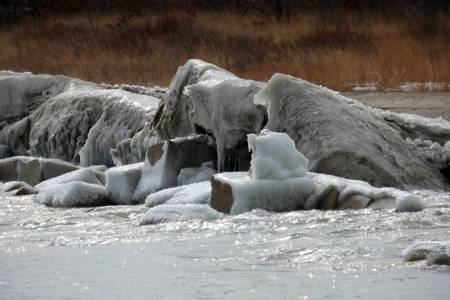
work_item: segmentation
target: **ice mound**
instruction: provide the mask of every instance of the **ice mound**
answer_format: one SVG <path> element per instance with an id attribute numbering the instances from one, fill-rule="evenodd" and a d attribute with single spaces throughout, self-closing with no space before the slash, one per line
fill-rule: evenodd
<path id="1" fill-rule="evenodd" d="M 0 185 L 0 192 L 5 192 L 3 193 L 10 192 L 14 192 L 15 195 L 28 195 L 36 193 L 35 189 L 31 186 L 25 182 L 21 181 L 11 181 Z"/>
<path id="2" fill-rule="evenodd" d="M 60 176 L 44 181 L 39 184 L 35 186 L 36 190 L 40 192 L 49 188 L 56 185 L 61 185 L 72 182 L 82 182 L 97 185 L 101 185 L 101 181 L 99 180 L 95 171 L 91 168 L 84 168 L 74 171 L 70 172 Z"/>
<path id="3" fill-rule="evenodd" d="M 220 173 L 214 176 L 212 182 L 212 191 L 211 206 L 217 210 L 227 213 L 238 214 L 259 208 L 264 210 L 280 212 L 302 209 L 307 199 L 313 194 L 315 187 L 313 180 L 307 176 L 306 170 L 308 162 L 295 147 L 293 142 L 286 133 L 276 133 L 265 130 L 259 135 L 249 135 L 249 146 L 252 151 L 251 170 L 250 174 L 243 172 Z"/>
<path id="4" fill-rule="evenodd" d="M 366 181 L 375 186 L 389 186 L 410 189 L 414 187 L 444 189 L 450 188 L 446 179 L 440 171 L 441 166 L 430 160 L 421 148 L 405 141 L 400 130 L 385 120 L 379 112 L 351 99 L 342 96 L 335 92 L 300 79 L 281 74 L 275 74 L 261 91 L 255 97 L 255 102 L 267 105 L 269 119 L 266 128 L 275 131 L 286 132 L 295 142 L 297 147 L 309 160 L 311 170 L 318 173 L 330 174 L 342 177 Z"/>
<path id="5" fill-rule="evenodd" d="M 148 196 L 145 201 L 146 206 L 151 207 L 163 204 L 209 204 L 211 195 L 211 184 L 208 180 L 203 182 L 195 183 L 187 185 L 175 187 L 159 191 Z"/>
<path id="6" fill-rule="evenodd" d="M 144 216 L 141 222 L 141 225 L 146 225 L 163 223 L 168 222 L 176 222 L 180 221 L 197 220 L 208 221 L 217 219 L 222 217 L 224 215 L 212 209 L 209 205 L 201 204 L 192 204 L 172 205 L 167 204 L 156 206 L 148 210 L 148 211 Z"/>
<path id="7" fill-rule="evenodd" d="M 106 193 L 106 189 L 100 185 L 83 182 L 73 181 L 75 182 L 70 182 L 46 186 L 45 189 L 41 189 L 34 199 L 39 203 L 54 207 L 67 207 L 94 206 L 105 205 L 111 203 L 107 200 Z"/>
<path id="8" fill-rule="evenodd" d="M 108 198 L 113 202 L 117 204 L 122 204 L 127 205 L 132 204 L 136 204 L 132 196 L 141 177 L 144 163 L 139 163 L 123 166 L 110 168 L 105 172 L 106 176 L 106 190 Z"/>
<path id="9" fill-rule="evenodd" d="M 281 133 L 271 132 L 267 130 L 263 130 L 259 135 L 251 134 L 248 135 L 248 144 L 252 155 L 250 176 L 254 179 L 281 180 L 297 177 L 303 177 L 307 175 L 308 160 L 296 149 L 294 141 L 285 133 Z"/>

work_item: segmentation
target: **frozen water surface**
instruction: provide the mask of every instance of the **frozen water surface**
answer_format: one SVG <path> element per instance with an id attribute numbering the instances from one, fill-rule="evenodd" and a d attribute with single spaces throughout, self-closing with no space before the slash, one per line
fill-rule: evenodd
<path id="1" fill-rule="evenodd" d="M 412 263 L 403 261 L 403 250 L 416 241 L 448 241 L 450 237 L 450 208 L 430 208 L 416 213 L 396 213 L 391 210 L 302 211 L 286 213 L 270 213 L 257 211 L 206 222 L 198 221 L 176 222 L 150 226 L 138 226 L 147 208 L 143 205 L 67 209 L 49 208 L 33 202 L 32 196 L 14 197 L 0 196 L 0 299 L 130 299 L 338 299 L 362 298 L 367 299 L 450 299 L 450 267 L 429 267 L 422 261 Z"/>

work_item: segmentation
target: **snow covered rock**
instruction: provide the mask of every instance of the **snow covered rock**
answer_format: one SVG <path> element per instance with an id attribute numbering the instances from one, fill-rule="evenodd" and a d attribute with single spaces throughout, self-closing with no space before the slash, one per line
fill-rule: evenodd
<path id="1" fill-rule="evenodd" d="M 315 186 L 311 178 L 307 177 L 307 169 L 308 161 L 295 147 L 294 143 L 286 133 L 276 133 L 265 130 L 259 135 L 249 134 L 248 143 L 252 153 L 251 168 L 250 174 L 243 172 L 222 173 L 213 176 L 211 206 L 220 212 L 235 214 L 243 213 L 257 208 L 279 212 L 303 209 L 307 200 L 314 192 Z"/>
<path id="2" fill-rule="evenodd" d="M 0 72 L 0 129 L 2 129 L 5 125 L 23 117 L 27 115 L 51 97 L 61 92 L 70 80 L 70 78 L 63 76 L 35 75 L 28 73 Z"/>
<path id="3" fill-rule="evenodd" d="M 35 194 L 36 192 L 33 187 L 26 183 L 27 182 L 19 181 L 11 181 L 4 184 L 0 187 L 0 191 L 3 192 L 14 192 L 14 195 L 26 195 Z"/>
<path id="4" fill-rule="evenodd" d="M 295 141 L 297 148 L 309 159 L 310 167 L 314 172 L 330 174 L 342 177 L 363 180 L 368 182 L 375 186 L 390 186 L 404 188 L 418 187 L 446 189 L 450 187 L 445 178 L 434 164 L 429 162 L 421 149 L 405 142 L 400 133 L 388 124 L 378 112 L 363 105 L 354 100 L 341 96 L 337 93 L 305 81 L 287 75 L 275 74 L 269 81 L 262 91 L 257 94 L 255 98 L 256 103 L 267 104 L 269 121 L 266 128 L 276 131 L 285 132 Z"/>
<path id="5" fill-rule="evenodd" d="M 208 205 L 202 204 L 193 204 L 171 205 L 168 204 L 156 206 L 148 210 L 148 211 L 144 216 L 141 222 L 141 225 L 147 225 L 163 223 L 168 222 L 175 222 L 193 220 L 199 220 L 208 221 L 218 219 L 222 217 L 223 215 L 213 209 Z"/>
<path id="6" fill-rule="evenodd" d="M 216 152 L 214 147 L 210 145 L 210 141 L 208 137 L 203 135 L 195 135 L 188 137 L 175 139 L 154 145 L 149 147 L 146 158 L 142 175 L 133 197 L 137 201 L 142 201 L 148 195 L 159 190 L 177 185 L 177 178 L 181 170 L 185 168 L 196 167 L 200 167 L 203 163 L 216 160 Z"/>
<path id="7" fill-rule="evenodd" d="M 106 176 L 106 190 L 108 198 L 113 202 L 117 204 L 122 204 L 126 205 L 133 204 L 137 204 L 133 199 L 133 194 L 141 177 L 144 163 L 138 163 L 136 164 L 128 165 L 110 168 L 105 172 Z"/>
<path id="8" fill-rule="evenodd" d="M 147 207 L 152 207 L 163 204 L 209 204 L 211 195 L 211 184 L 208 180 L 203 182 L 200 182 L 182 186 L 179 186 L 163 190 L 151 194 L 146 198 L 145 203 Z"/>
<path id="9" fill-rule="evenodd" d="M 253 102 L 253 97 L 262 87 L 262 83 L 241 79 L 230 73 L 214 65 L 198 60 L 189 60 L 185 65 L 179 68 L 171 83 L 168 93 L 154 119 L 155 129 L 159 137 L 163 139 L 170 139 L 190 135 L 194 133 L 208 133 L 214 136 L 217 144 L 218 170 L 248 170 L 249 155 L 246 149 L 246 134 L 251 133 L 257 133 L 265 124 L 265 111 L 264 107 Z"/>
<path id="10" fill-rule="evenodd" d="M 41 189 L 34 199 L 39 203 L 54 207 L 76 207 L 93 206 L 106 205 L 110 203 L 106 196 L 106 189 L 101 185 L 77 181 L 61 183 L 59 184 L 53 184 L 45 187 L 45 189 Z"/>
<path id="11" fill-rule="evenodd" d="M 434 241 L 418 241 L 407 247 L 404 251 L 404 260 L 410 262 L 422 260 L 428 259 L 426 258 L 430 257 L 436 257 L 442 255 L 449 255 L 449 247 L 448 249 L 449 244 L 448 242 Z"/>
<path id="12" fill-rule="evenodd" d="M 101 181 L 98 178 L 95 169 L 91 168 L 81 168 L 83 169 L 76 170 L 42 182 L 35 186 L 35 189 L 40 192 L 47 189 L 51 188 L 56 185 L 61 185 L 72 182 L 82 182 L 97 185 L 101 185 Z"/>
<path id="13" fill-rule="evenodd" d="M 0 180 L 7 181 L 23 181 L 33 186 L 43 181 L 78 169 L 78 167 L 66 162 L 55 159 L 47 159 L 23 156 L 17 156 L 0 160 Z"/>

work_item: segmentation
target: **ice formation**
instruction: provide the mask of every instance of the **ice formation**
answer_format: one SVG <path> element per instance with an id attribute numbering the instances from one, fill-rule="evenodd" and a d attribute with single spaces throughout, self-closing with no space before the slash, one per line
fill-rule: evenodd
<path id="1" fill-rule="evenodd" d="M 251 169 L 250 174 L 239 172 L 223 173 L 213 176 L 213 189 L 211 203 L 212 207 L 226 213 L 239 214 L 258 208 L 278 212 L 302 209 L 307 199 L 314 193 L 315 185 L 311 178 L 307 177 L 307 168 L 308 162 L 296 148 L 294 143 L 286 133 L 275 133 L 265 129 L 260 135 L 248 135 L 249 145 L 252 152 Z"/>
<path id="2" fill-rule="evenodd" d="M 113 202 L 117 204 L 136 204 L 133 198 L 133 194 L 141 177 L 144 163 L 138 163 L 129 165 L 110 168 L 105 172 L 106 176 L 106 192 L 109 199 Z"/>
<path id="3" fill-rule="evenodd" d="M 209 204 L 210 200 L 211 192 L 211 185 L 210 181 L 205 181 L 187 185 L 175 187 L 159 191 L 148 196 L 145 201 L 146 206 L 151 207 L 163 204 Z"/>
<path id="4" fill-rule="evenodd" d="M 181 169 L 177 178 L 177 185 L 185 185 L 205 181 L 209 181 L 216 172 L 213 162 L 206 162 L 201 165 L 201 167 L 197 167 L 185 168 Z"/>
<path id="5" fill-rule="evenodd" d="M 194 135 L 187 137 L 174 139 L 158 144 L 149 147 L 146 158 L 142 175 L 133 197 L 137 200 L 144 200 L 146 196 L 156 191 L 170 187 L 176 186 L 178 182 L 177 179 L 181 170 L 187 168 L 196 167 L 200 167 L 203 163 L 215 160 L 216 154 L 214 147 L 210 146 L 210 141 L 208 137 L 203 135 Z"/>
<path id="6" fill-rule="evenodd" d="M 155 127 L 159 137 L 166 140 L 177 137 L 190 135 L 194 133 L 209 133 L 216 138 L 218 159 L 218 170 L 248 169 L 248 152 L 242 150 L 246 150 L 246 134 L 251 133 L 256 133 L 264 126 L 265 118 L 265 110 L 263 106 L 257 105 L 253 102 L 253 97 L 262 87 L 261 83 L 247 80 L 243 80 L 228 72 L 218 67 L 199 60 L 189 60 L 185 65 L 179 68 L 171 84 L 167 95 L 154 119 Z"/>
<path id="7" fill-rule="evenodd" d="M 263 89 L 255 97 L 255 102 L 267 105 L 269 122 L 266 127 L 271 130 L 285 132 L 295 141 L 297 148 L 310 160 L 310 169 L 316 172 L 336 175 L 341 177 L 357 179 L 366 181 L 376 186 L 391 186 L 403 188 L 419 187 L 444 189 L 449 187 L 446 179 L 441 173 L 438 166 L 428 160 L 424 152 L 418 147 L 406 142 L 402 137 L 400 132 L 389 125 L 377 111 L 369 108 L 352 99 L 346 98 L 333 91 L 287 75 L 275 74 Z"/>
<path id="8" fill-rule="evenodd" d="M 208 205 L 204 204 L 193 204 L 171 205 L 168 204 L 156 206 L 148 210 L 148 211 L 144 216 L 141 222 L 141 225 L 159 224 L 159 223 L 170 222 L 184 221 L 191 220 L 201 220 L 208 221 L 217 219 L 222 217 L 223 215 L 213 209 Z"/>
<path id="9" fill-rule="evenodd" d="M 115 149 L 122 140 L 131 138 L 144 128 L 145 124 L 151 122 L 158 106 L 159 99 L 145 94 L 134 94 L 121 89 L 116 89 L 67 77 L 25 74 L 15 73 L 4 80 L 0 75 L 0 91 L 4 91 L 5 95 L 9 95 L 1 109 L 8 109 L 14 111 L 13 107 L 17 106 L 17 112 L 24 118 L 14 123 L 8 121 L 0 127 L 0 157 L 15 155 L 30 155 L 57 158 L 75 163 L 80 163 L 85 166 L 96 164 L 114 165 L 110 151 Z M 129 158 L 118 157 L 125 163 L 130 163 Z M 22 109 L 27 105 L 34 108 Z M 8 120 L 15 117 L 7 115 Z"/>
<path id="10" fill-rule="evenodd" d="M 0 192 L 9 192 L 21 189 L 21 194 L 32 194 L 36 193 L 36 192 L 33 187 L 26 183 L 27 182 L 19 181 L 11 181 L 1 185 L 0 186 Z"/>
<path id="11" fill-rule="evenodd" d="M 404 250 L 404 260 L 411 262 L 411 261 L 426 260 L 429 255 L 448 254 L 448 249 L 449 241 L 416 241 Z"/>
<path id="12" fill-rule="evenodd" d="M 75 181 L 69 182 L 57 184 L 53 184 L 40 190 L 35 199 L 39 203 L 54 207 L 68 207 L 91 206 L 105 205 L 111 202 L 107 200 L 105 187 L 97 184 Z"/>

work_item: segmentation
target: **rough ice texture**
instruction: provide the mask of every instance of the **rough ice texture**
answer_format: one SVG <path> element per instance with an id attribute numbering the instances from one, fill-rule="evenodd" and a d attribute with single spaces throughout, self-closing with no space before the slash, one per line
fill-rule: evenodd
<path id="1" fill-rule="evenodd" d="M 105 187 L 100 185 L 83 182 L 74 181 L 65 183 L 55 184 L 48 186 L 44 189 L 40 190 L 35 199 L 39 203 L 54 207 L 72 207 L 105 205 L 111 203 L 107 200 Z"/>
<path id="2" fill-rule="evenodd" d="M 141 222 L 141 225 L 159 224 L 159 223 L 172 222 L 192 220 L 199 220 L 208 221 L 217 219 L 222 217 L 223 215 L 213 209 L 208 205 L 204 204 L 193 204 L 171 205 L 168 204 L 156 206 L 148 210 L 148 211 L 144 216 Z"/>
<path id="3" fill-rule="evenodd" d="M 74 171 L 65 174 L 42 182 L 35 186 L 35 190 L 42 191 L 51 188 L 56 185 L 60 185 L 72 182 L 81 182 L 98 185 L 101 185 L 101 181 L 98 178 L 94 168 L 85 168 Z"/>
<path id="4" fill-rule="evenodd" d="M 391 186 L 405 188 L 417 187 L 449 189 L 448 181 L 433 162 L 429 162 L 424 152 L 418 147 L 406 142 L 399 131 L 390 126 L 378 111 L 369 108 L 352 99 L 346 98 L 333 91 L 287 75 L 275 74 L 264 88 L 255 98 L 256 103 L 267 104 L 269 119 L 266 128 L 276 131 L 285 132 L 294 140 L 298 149 L 309 159 L 310 169 L 316 172 L 331 174 L 343 177 L 362 180 L 366 181 L 376 186 Z"/>
<path id="5" fill-rule="evenodd" d="M 211 184 L 208 180 L 203 182 L 195 183 L 187 185 L 175 187 L 159 191 L 148 196 L 145 201 L 146 206 L 151 207 L 163 204 L 209 204 L 210 200 L 211 192 Z"/>
<path id="6" fill-rule="evenodd" d="M 190 168 L 182 168 L 177 177 L 177 185 L 185 185 L 205 181 L 210 181 L 213 175 L 217 173 L 214 167 L 214 162 L 206 162 L 199 168 L 192 167 Z"/>
<path id="7" fill-rule="evenodd" d="M 251 153 L 251 161 L 250 176 L 254 179 L 281 180 L 297 177 L 303 177 L 307 175 L 308 161 L 297 149 L 294 142 L 287 134 L 283 133 L 270 132 L 269 130 L 263 130 L 259 135 L 251 134 L 248 135 L 248 143 Z"/>
<path id="8" fill-rule="evenodd" d="M 253 97 L 262 87 L 261 83 L 241 79 L 230 73 L 214 65 L 198 60 L 189 60 L 185 65 L 179 68 L 172 81 L 167 95 L 164 99 L 154 119 L 155 129 L 159 137 L 163 139 L 168 139 L 185 136 L 195 133 L 209 133 L 215 137 L 217 145 L 218 161 L 218 170 L 231 169 L 248 169 L 248 153 L 246 149 L 246 134 L 257 132 L 263 127 L 265 120 L 265 108 L 253 103 Z"/>
<path id="9" fill-rule="evenodd" d="M 136 204 L 132 197 L 134 192 L 141 177 L 144 163 L 138 163 L 129 165 L 110 168 L 105 172 L 106 176 L 106 190 L 108 198 L 113 202 L 117 204 L 123 204 L 127 205 L 132 204 Z"/>
<path id="10" fill-rule="evenodd" d="M 96 164 L 113 165 L 112 152 L 124 139 L 130 139 L 144 128 L 145 124 L 151 122 L 158 105 L 160 99 L 144 94 L 134 94 L 123 89 L 115 89 L 66 77 L 23 74 L 15 74 L 14 83 L 1 84 L 2 80 L 0 75 L 0 87 L 9 98 L 4 109 L 9 108 L 17 103 L 17 111 L 22 111 L 23 104 L 27 101 L 37 107 L 33 112 L 27 115 L 31 108 L 25 113 L 24 118 L 16 122 L 0 128 L 0 157 L 15 155 L 32 155 L 53 158 L 57 158 L 75 163 L 81 162 L 84 166 Z M 137 159 L 133 156 L 127 155 L 123 157 L 117 155 L 117 160 L 125 164 Z M 23 90 L 29 85 L 29 90 Z"/>
<path id="11" fill-rule="evenodd" d="M 192 167 L 200 167 L 205 162 L 214 161 L 216 157 L 215 149 L 210 144 L 209 137 L 202 135 L 195 135 L 193 136 L 175 139 L 151 146 L 148 150 L 141 179 L 134 194 L 134 199 L 141 201 L 148 195 L 159 190 L 178 185 L 177 178 L 182 169 Z"/>
<path id="12" fill-rule="evenodd" d="M 254 209 L 263 209 L 269 211 L 282 212 L 303 209 L 306 201 L 312 194 L 314 190 L 314 183 L 310 178 L 306 177 L 289 178 L 284 180 L 268 180 L 264 179 L 256 180 L 252 179 L 246 172 L 232 172 L 228 173 L 221 173 L 213 176 L 213 189 L 211 203 L 212 207 L 216 208 L 221 206 L 216 204 L 214 199 L 220 191 L 217 185 L 227 186 L 231 189 L 232 197 L 232 204 L 229 210 L 229 214 L 238 214 L 250 211 Z"/>
<path id="13" fill-rule="evenodd" d="M 27 194 L 32 194 L 36 193 L 36 192 L 33 187 L 28 184 L 28 183 L 21 181 L 9 181 L 11 182 L 6 182 L 6 183 L 0 186 L 0 191 L 3 192 L 10 192 L 12 191 L 21 189 L 22 190 L 22 194 L 26 193 Z"/>

